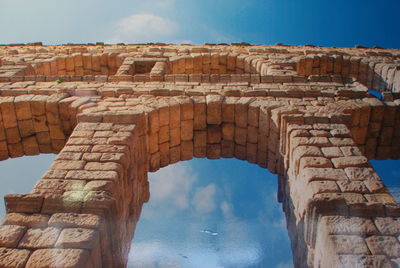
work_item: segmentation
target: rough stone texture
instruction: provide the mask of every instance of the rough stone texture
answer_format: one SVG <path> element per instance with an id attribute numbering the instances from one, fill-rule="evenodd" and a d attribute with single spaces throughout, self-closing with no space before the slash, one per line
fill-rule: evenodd
<path id="1" fill-rule="evenodd" d="M 400 158 L 400 80 L 399 50 L 274 46 L 234 46 L 218 45 L 196 46 L 98 45 L 39 46 L 0 46 L 0 160 L 39 153 L 58 153 L 57 159 L 29 194 L 6 195 L 7 214 L 0 229 L 0 267 L 125 267 L 133 234 L 143 203 L 149 200 L 149 184 L 146 175 L 168 165 L 196 157 L 213 159 L 233 157 L 256 164 L 278 175 L 278 196 L 285 212 L 293 250 L 294 267 L 395 267 L 399 265 L 399 232 L 400 209 L 368 161 L 372 159 Z M 369 94 L 368 88 L 383 93 L 382 101 Z"/>
<path id="2" fill-rule="evenodd" d="M 65 268 L 80 267 L 85 267 L 88 260 L 89 253 L 86 251 L 78 249 L 40 249 L 34 251 L 30 257 L 26 265 L 27 268 L 40 268 L 61 267 Z"/>

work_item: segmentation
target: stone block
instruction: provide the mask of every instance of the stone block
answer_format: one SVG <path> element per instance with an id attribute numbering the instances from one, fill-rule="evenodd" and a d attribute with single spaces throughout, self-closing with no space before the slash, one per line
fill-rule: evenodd
<path id="1" fill-rule="evenodd" d="M 386 236 L 374 235 L 376 236 L 372 236 L 365 239 L 372 254 L 377 255 L 385 255 L 389 257 L 394 258 L 398 257 L 400 253 L 400 244 L 399 240 L 392 236 Z"/>
<path id="2" fill-rule="evenodd" d="M 207 110 L 206 102 L 206 98 L 204 97 L 199 96 L 197 97 L 193 97 L 193 101 L 194 105 L 193 109 L 194 117 L 194 130 L 202 130 L 206 128 L 207 122 L 207 117 L 206 108 Z"/>
<path id="3" fill-rule="evenodd" d="M 360 254 L 369 255 L 369 251 L 367 246 L 363 238 L 357 235 L 330 235 L 328 239 L 332 239 L 333 247 L 334 247 L 332 252 L 336 254 Z"/>
<path id="4" fill-rule="evenodd" d="M 373 235 L 378 233 L 377 229 L 371 219 L 362 217 L 355 217 L 333 216 L 324 216 L 319 223 L 320 228 L 324 228 L 327 234 L 332 235 L 336 234 L 347 235 L 353 235 L 368 236 Z"/>
<path id="5" fill-rule="evenodd" d="M 223 100 L 222 105 L 222 122 L 227 123 L 234 123 L 235 121 L 235 104 L 238 100 L 240 98 L 232 97 L 227 97 Z"/>
<path id="6" fill-rule="evenodd" d="M 0 226 L 0 247 L 17 248 L 17 246 L 19 242 L 24 235 L 27 228 L 25 226 L 13 225 L 4 225 Z"/>
<path id="7" fill-rule="evenodd" d="M 385 217 L 376 217 L 374 221 L 378 229 L 383 235 L 398 236 L 400 235 L 400 220 L 399 218 Z"/>
<path id="8" fill-rule="evenodd" d="M 29 250 L 18 249 L 4 248 L 0 248 L 0 267 L 9 268 L 24 268 L 27 261 L 31 253 Z"/>
<path id="9" fill-rule="evenodd" d="M 337 262 L 336 267 L 374 267 L 391 268 L 392 266 L 386 256 L 380 255 L 339 255 L 338 258 Z"/>
<path id="10" fill-rule="evenodd" d="M 234 151 L 234 156 L 238 159 L 242 160 L 246 160 L 247 154 L 246 150 L 246 146 L 244 145 L 239 144 L 235 144 Z"/>
<path id="11" fill-rule="evenodd" d="M 244 128 L 247 128 L 248 120 L 248 109 L 249 105 L 253 100 L 254 102 L 254 98 L 250 97 L 241 97 L 243 98 L 239 98 L 235 104 L 235 122 L 236 126 Z"/>
<path id="12" fill-rule="evenodd" d="M 333 158 L 342 157 L 343 155 L 343 154 L 340 149 L 341 148 L 335 147 L 324 147 L 322 148 L 321 148 L 323 155 L 328 158 Z"/>
<path id="13" fill-rule="evenodd" d="M 69 248 L 86 249 L 91 250 L 98 241 L 98 232 L 94 230 L 90 229 L 82 228 L 64 228 L 61 232 L 58 238 L 55 246 L 61 248 Z"/>
<path id="14" fill-rule="evenodd" d="M 338 168 L 358 167 L 368 167 L 369 165 L 368 160 L 366 157 L 362 156 L 350 156 L 346 157 L 332 158 L 331 160 L 335 167 Z"/>
<path id="15" fill-rule="evenodd" d="M 207 110 L 207 123 L 210 124 L 215 124 L 217 125 L 221 124 L 222 120 L 222 105 L 223 97 L 218 95 L 208 95 L 206 96 Z"/>
<path id="16" fill-rule="evenodd" d="M 26 265 L 26 268 L 43 268 L 52 267 L 56 259 L 57 266 L 67 268 L 80 267 L 84 267 L 89 260 L 90 255 L 88 251 L 80 249 L 40 249 L 34 251 L 30 257 Z"/>
<path id="17" fill-rule="evenodd" d="M 193 155 L 193 141 L 182 141 L 181 144 L 181 160 L 183 161 L 192 159 Z"/>
<path id="18" fill-rule="evenodd" d="M 329 159 L 322 157 L 302 157 L 300 161 L 299 168 L 301 170 L 305 168 L 311 168 L 309 167 L 320 168 L 330 168 L 332 167 L 332 163 L 329 160 Z"/>
<path id="19" fill-rule="evenodd" d="M 189 120 L 185 120 L 181 122 L 181 140 L 185 141 L 190 140 L 194 139 L 193 138 L 194 121 L 191 119 Z"/>
<path id="20" fill-rule="evenodd" d="M 49 248 L 53 247 L 60 233 L 60 230 L 56 228 L 52 227 L 49 227 L 45 228 L 32 228 L 28 229 L 23 237 L 19 243 L 19 248 L 35 249 L 44 248 Z"/>
<path id="21" fill-rule="evenodd" d="M 367 193 L 369 192 L 366 186 L 363 181 L 340 181 L 338 182 L 337 182 L 342 192 L 346 192 L 363 193 Z"/>
<path id="22" fill-rule="evenodd" d="M 247 141 L 247 127 L 245 128 L 238 127 L 236 126 L 234 131 L 235 143 L 239 144 L 240 145 L 246 145 Z"/>
<path id="23" fill-rule="evenodd" d="M 220 143 L 222 135 L 221 130 L 221 126 L 219 125 L 209 125 L 209 126 L 207 130 L 207 143 Z"/>
<path id="24" fill-rule="evenodd" d="M 71 180 L 69 179 L 78 180 L 102 180 L 117 181 L 119 177 L 117 172 L 115 171 L 97 171 L 77 170 L 71 170 L 66 174 L 65 178 Z"/>
<path id="25" fill-rule="evenodd" d="M 49 215 L 39 214 L 34 214 L 14 213 L 9 213 L 4 217 L 3 224 L 8 225 L 17 225 L 31 227 L 37 227 L 39 228 L 46 227 L 49 219 Z"/>

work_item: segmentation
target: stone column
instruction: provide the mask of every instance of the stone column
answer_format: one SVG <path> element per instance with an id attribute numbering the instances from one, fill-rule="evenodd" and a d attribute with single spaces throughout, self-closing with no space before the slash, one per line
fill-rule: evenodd
<path id="1" fill-rule="evenodd" d="M 346 125 L 338 123 L 334 118 L 321 120 L 299 120 L 303 122 L 291 123 L 287 117 L 284 123 L 286 129 L 282 136 L 284 161 L 286 172 L 280 179 L 282 192 L 281 197 L 286 215 L 294 256 L 295 267 L 397 267 L 400 262 L 400 208 L 383 184 L 381 180 L 366 158 L 356 145 Z M 323 121 L 326 123 L 305 123 L 310 121 Z"/>
<path id="2" fill-rule="evenodd" d="M 149 197 L 147 177 L 147 169 L 139 165 L 137 160 L 140 153 L 137 132 L 134 124 L 98 123 L 78 123 L 67 143 L 49 169 L 36 185 L 31 194 L 6 196 L 7 214 L 0 229 L 0 267 L 51 267 L 55 265 L 65 267 L 125 267 L 132 237 L 143 204 Z"/>

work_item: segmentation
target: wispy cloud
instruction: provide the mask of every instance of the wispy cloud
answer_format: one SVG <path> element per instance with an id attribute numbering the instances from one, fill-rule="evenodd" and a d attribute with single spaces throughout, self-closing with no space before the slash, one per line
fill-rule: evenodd
<path id="1" fill-rule="evenodd" d="M 150 174 L 150 195 L 151 201 L 148 208 L 143 211 L 143 217 L 148 218 L 158 211 L 162 211 L 167 214 L 174 214 L 178 212 L 189 208 L 190 203 L 190 199 L 189 195 L 193 187 L 193 185 L 197 180 L 197 175 L 188 164 L 182 162 L 160 169 L 158 172 Z"/>
<path id="2" fill-rule="evenodd" d="M 205 187 L 199 188 L 198 188 L 195 193 L 192 202 L 192 204 L 197 212 L 203 214 L 212 212 L 215 208 L 215 198 L 214 198 L 217 188 L 214 184 L 210 184 Z"/>
<path id="3" fill-rule="evenodd" d="M 135 14 L 121 19 L 114 24 L 113 31 L 107 43 L 117 43 L 121 42 L 128 43 L 136 43 L 159 42 L 169 42 L 174 39 L 174 36 L 178 33 L 179 27 L 175 22 L 170 19 L 150 13 L 143 13 L 139 14 Z M 167 1 L 160 1 L 159 5 L 162 2 L 169 2 Z M 167 6 L 167 3 L 162 4 Z"/>
<path id="4" fill-rule="evenodd" d="M 232 205 L 228 202 L 226 201 L 222 201 L 220 205 L 220 208 L 225 219 L 230 219 L 234 217 L 233 209 Z"/>

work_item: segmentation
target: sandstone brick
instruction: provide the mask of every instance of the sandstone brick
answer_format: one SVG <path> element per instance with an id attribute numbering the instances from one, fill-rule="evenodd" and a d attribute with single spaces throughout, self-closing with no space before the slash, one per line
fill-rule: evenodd
<path id="1" fill-rule="evenodd" d="M 400 244 L 398 240 L 395 237 L 391 236 L 372 236 L 365 239 L 372 254 L 377 255 L 385 255 L 394 258 L 399 256 L 400 252 Z"/>
<path id="2" fill-rule="evenodd" d="M 322 151 L 324 156 L 328 158 L 331 158 L 342 157 L 343 155 L 340 149 L 341 148 L 335 147 L 325 147 L 321 148 Z"/>
<path id="3" fill-rule="evenodd" d="M 396 236 L 400 235 L 400 219 L 396 218 L 386 217 L 377 217 L 374 221 L 376 226 L 383 235 L 387 235 Z"/>
<path id="4" fill-rule="evenodd" d="M 396 200 L 388 193 L 375 193 L 373 194 L 365 194 L 366 199 L 370 202 L 373 202 L 385 204 L 396 204 Z"/>
<path id="5" fill-rule="evenodd" d="M 23 248 L 33 249 L 44 248 L 49 248 L 53 247 L 59 235 L 60 231 L 59 229 L 51 227 L 46 227 L 48 228 L 31 228 L 27 230 L 24 236 L 19 243 L 18 247 Z"/>
<path id="6" fill-rule="evenodd" d="M 305 168 L 301 170 L 301 176 L 308 181 L 321 180 L 329 180 L 336 181 L 344 180 L 348 179 L 344 171 L 339 169 L 327 168 Z"/>
<path id="7" fill-rule="evenodd" d="M 161 126 L 159 132 L 158 136 L 159 138 L 159 144 L 164 143 L 169 141 L 170 134 L 170 130 L 169 126 Z"/>
<path id="8" fill-rule="evenodd" d="M 169 149 L 169 155 L 170 163 L 176 163 L 180 161 L 181 155 L 180 156 L 181 152 L 180 146 L 174 146 Z M 195 146 L 194 149 L 194 155 L 196 158 L 195 151 Z"/>
<path id="9" fill-rule="evenodd" d="M 336 255 L 337 254 L 363 254 L 368 255 L 369 251 L 367 246 L 363 238 L 359 236 L 355 235 L 330 235 L 329 238 L 332 239 L 334 246 Z"/>
<path id="10" fill-rule="evenodd" d="M 335 167 L 338 168 L 357 167 L 368 167 L 368 160 L 366 157 L 362 156 L 349 156 L 351 157 L 346 157 L 332 158 L 331 160 Z"/>
<path id="11" fill-rule="evenodd" d="M 43 197 L 39 195 L 33 194 L 23 194 L 25 195 L 17 194 L 9 194 L 4 197 L 7 209 L 7 212 L 31 213 L 38 213 L 40 212 L 43 201 Z"/>
<path id="12" fill-rule="evenodd" d="M 347 175 L 350 180 L 361 180 L 374 179 L 378 179 L 379 181 L 379 177 L 377 177 L 376 172 L 375 174 L 372 168 L 351 167 L 350 167 L 344 169 Z"/>
<path id="13" fill-rule="evenodd" d="M 355 142 L 350 138 L 340 138 L 332 137 L 334 138 L 329 138 L 329 141 L 332 145 L 337 146 L 354 146 L 355 144 Z"/>
<path id="14" fill-rule="evenodd" d="M 221 143 L 221 156 L 225 158 L 230 158 L 234 157 L 235 143 L 233 141 L 229 140 L 222 140 Z"/>
<path id="15" fill-rule="evenodd" d="M 339 254 L 338 259 L 337 267 L 374 267 L 391 268 L 392 266 L 386 256 L 380 255 L 340 255 Z"/>
<path id="16" fill-rule="evenodd" d="M 182 141 L 181 146 L 181 161 L 188 160 L 192 159 L 193 155 L 193 142 L 191 141 Z"/>
<path id="17" fill-rule="evenodd" d="M 210 124 L 221 124 L 222 118 L 222 106 L 221 104 L 223 99 L 222 96 L 216 95 L 208 95 L 206 96 L 207 108 L 207 123 Z"/>
<path id="18" fill-rule="evenodd" d="M 86 163 L 85 161 L 72 161 L 58 160 L 53 163 L 51 167 L 52 169 L 71 170 L 78 170 L 83 169 Z"/>
<path id="19" fill-rule="evenodd" d="M 0 108 L 3 120 L 4 127 L 7 128 L 17 127 L 17 117 L 16 117 L 14 101 L 14 97 L 9 97 L 5 98 L 0 99 Z"/>
<path id="20" fill-rule="evenodd" d="M 21 141 L 21 138 L 19 130 L 17 127 L 12 127 L 14 128 L 7 128 L 5 129 L 5 133 L 7 138 L 7 142 L 10 143 L 17 143 Z"/>
<path id="21" fill-rule="evenodd" d="M 181 122 L 181 140 L 192 140 L 193 138 L 193 120 L 185 120 Z"/>
<path id="22" fill-rule="evenodd" d="M 313 194 L 322 193 L 339 192 L 339 189 L 336 183 L 332 181 L 313 181 L 308 184 Z"/>
<path id="23" fill-rule="evenodd" d="M 221 145 L 219 144 L 207 144 L 207 158 L 212 159 L 219 159 L 221 156 Z"/>
<path id="24" fill-rule="evenodd" d="M 331 235 L 335 234 L 350 235 L 356 235 L 367 236 L 375 234 L 378 232 L 375 226 L 372 221 L 368 218 L 358 217 L 331 216 L 324 216 L 319 224 L 321 227 L 326 229 L 327 234 Z"/>
<path id="25" fill-rule="evenodd" d="M 111 162 L 89 162 L 85 165 L 84 169 L 90 171 L 110 171 L 121 172 L 123 168 L 122 167 L 119 163 Z"/>
<path id="26" fill-rule="evenodd" d="M 226 123 L 225 122 L 222 126 L 222 138 L 226 140 L 233 140 L 234 138 L 234 134 L 235 128 L 234 124 Z"/>
<path id="27" fill-rule="evenodd" d="M 83 190 L 86 191 L 102 191 L 113 192 L 114 187 L 114 183 L 110 181 L 103 181 L 100 180 L 96 181 L 90 181 L 86 184 L 84 186 Z"/>
<path id="28" fill-rule="evenodd" d="M 300 165 L 299 168 L 302 169 L 311 167 L 320 168 L 331 168 L 332 166 L 331 161 L 330 163 L 329 159 L 321 157 L 302 157 L 300 161 Z"/>
<path id="29" fill-rule="evenodd" d="M 364 183 L 370 192 L 373 193 L 387 192 L 387 190 L 383 183 L 380 180 L 373 178 L 371 179 L 364 180 Z"/>
<path id="30" fill-rule="evenodd" d="M 3 224 L 8 225 L 16 225 L 32 227 L 46 227 L 49 219 L 49 216 L 42 214 L 34 214 L 14 213 L 7 213 L 5 217 L 3 223 Z"/>
<path id="31" fill-rule="evenodd" d="M 160 167 L 160 152 L 157 151 L 157 152 L 150 155 L 149 164 L 150 165 L 149 167 L 151 172 L 157 171 Z"/>
<path id="32" fill-rule="evenodd" d="M 368 190 L 363 181 L 340 181 L 338 182 L 337 182 L 342 192 L 349 192 L 364 193 L 368 193 Z"/>
<path id="33" fill-rule="evenodd" d="M 94 245 L 98 239 L 98 234 L 95 230 L 83 228 L 67 228 L 62 230 L 58 239 L 55 246 L 62 248 L 71 248 L 86 249 L 91 250 Z"/>
<path id="34" fill-rule="evenodd" d="M 340 147 L 340 149 L 344 156 L 361 156 L 362 154 L 359 148 L 357 147 L 352 147 L 348 146 L 346 147 Z"/>
<path id="35" fill-rule="evenodd" d="M 210 143 L 220 143 L 221 139 L 221 126 L 219 125 L 210 125 L 207 130 L 207 142 Z"/>
<path id="36" fill-rule="evenodd" d="M 29 250 L 17 249 L 4 248 L 0 248 L 0 267 L 9 268 L 21 268 L 25 267 L 25 265 L 28 259 L 31 252 Z"/>
<path id="37" fill-rule="evenodd" d="M 193 126 L 195 130 L 202 130 L 206 128 L 207 120 L 207 116 L 206 109 L 207 109 L 205 97 L 193 97 L 194 107 L 193 106 L 194 112 L 194 121 Z"/>
<path id="38" fill-rule="evenodd" d="M 4 225 L 0 226 L 0 247 L 3 247 L 16 248 L 20 240 L 24 235 L 27 228 L 23 226 L 15 225 Z"/>
<path id="39" fill-rule="evenodd" d="M 118 173 L 114 171 L 93 171 L 81 170 L 77 170 L 75 171 L 69 171 L 66 176 L 65 178 L 67 179 L 84 180 L 105 180 L 116 181 L 118 178 Z"/>
<path id="40" fill-rule="evenodd" d="M 164 167 L 168 165 L 169 165 L 170 161 L 170 154 L 169 150 L 170 146 L 169 142 L 167 142 L 159 145 L 160 149 L 160 167 Z"/>
<path id="41" fill-rule="evenodd" d="M 254 99 L 250 97 L 242 97 L 236 102 L 235 107 L 235 122 L 236 126 L 244 128 L 247 127 L 248 121 L 248 107 L 249 105 Z"/>
<path id="42" fill-rule="evenodd" d="M 247 142 L 247 128 L 235 127 L 234 134 L 235 139 L 234 139 L 237 144 L 241 145 L 245 145 Z"/>
<path id="43" fill-rule="evenodd" d="M 297 138 L 293 138 L 292 141 L 292 147 L 294 148 L 301 145 L 308 145 L 322 147 L 329 146 L 331 145 L 327 137 L 313 137 L 309 138 L 305 137 L 299 137 Z"/>
<path id="44" fill-rule="evenodd" d="M 34 251 L 30 257 L 26 265 L 27 268 L 43 268 L 52 267 L 56 262 L 58 266 L 66 268 L 81 267 L 85 267 L 86 261 L 87 263 L 89 258 L 89 254 L 87 251 L 80 249 L 40 249 Z"/>
<path id="45" fill-rule="evenodd" d="M 235 121 L 235 103 L 237 102 L 238 98 L 234 97 L 227 97 L 223 100 L 222 105 L 222 121 L 225 123 L 234 123 Z"/>
<path id="46" fill-rule="evenodd" d="M 246 150 L 246 146 L 238 144 L 235 144 L 234 155 L 235 157 L 241 160 L 246 160 L 247 154 Z"/>

